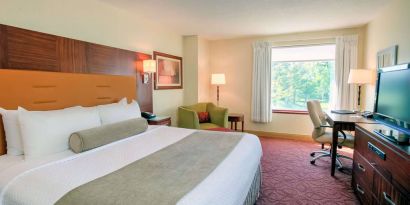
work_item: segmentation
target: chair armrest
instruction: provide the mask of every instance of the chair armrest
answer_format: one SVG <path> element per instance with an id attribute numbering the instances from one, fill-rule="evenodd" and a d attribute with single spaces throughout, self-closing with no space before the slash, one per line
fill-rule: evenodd
<path id="1" fill-rule="evenodd" d="M 193 110 L 187 109 L 188 108 L 179 107 L 178 110 L 178 127 L 185 128 L 195 129 L 199 129 L 200 128 L 199 123 L 199 121 L 197 113 Z"/>
<path id="2" fill-rule="evenodd" d="M 208 111 L 210 115 L 211 124 L 212 123 L 222 127 L 227 128 L 228 126 L 228 109 L 226 108 L 218 107 L 212 104 L 208 105 Z"/>

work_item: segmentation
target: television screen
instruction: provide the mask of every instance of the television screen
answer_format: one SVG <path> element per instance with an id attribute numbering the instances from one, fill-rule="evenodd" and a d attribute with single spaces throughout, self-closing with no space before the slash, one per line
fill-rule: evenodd
<path id="1" fill-rule="evenodd" d="M 398 70 L 379 73 L 378 91 L 376 105 L 376 113 L 382 116 L 387 117 L 389 122 L 393 122 L 401 127 L 409 129 L 408 124 L 410 124 L 410 69 L 406 69 L 402 70 Z"/>

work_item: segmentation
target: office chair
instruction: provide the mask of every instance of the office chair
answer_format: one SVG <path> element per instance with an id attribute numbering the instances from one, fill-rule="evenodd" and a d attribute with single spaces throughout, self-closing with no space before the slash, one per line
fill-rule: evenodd
<path id="1" fill-rule="evenodd" d="M 326 116 L 322 109 L 319 100 L 312 100 L 307 102 L 307 106 L 310 118 L 314 126 L 314 129 L 312 133 L 312 137 L 315 142 L 322 144 L 322 150 L 318 151 L 315 151 L 310 154 L 313 158 L 310 160 L 311 164 L 315 164 L 316 160 L 323 157 L 331 157 L 331 149 L 324 149 L 324 144 L 330 144 L 331 146 L 332 140 L 332 132 L 327 132 L 325 128 L 331 128 L 326 121 Z M 352 135 L 344 133 L 345 132 L 341 131 L 339 133 L 338 147 L 346 146 L 352 148 L 353 148 L 354 144 L 354 138 Z M 337 153 L 336 158 L 336 163 L 339 170 L 343 169 L 343 165 L 340 158 L 344 158 L 352 160 L 352 158 L 342 155 Z M 321 155 L 314 156 L 319 153 Z"/>

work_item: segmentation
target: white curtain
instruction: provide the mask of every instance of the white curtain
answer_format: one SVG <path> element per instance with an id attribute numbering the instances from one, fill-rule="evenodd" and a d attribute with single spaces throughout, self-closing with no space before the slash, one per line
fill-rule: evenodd
<path id="1" fill-rule="evenodd" d="M 267 42 L 255 42 L 253 45 L 253 69 L 252 92 L 252 121 L 257 122 L 266 123 L 272 121 L 271 91 L 271 60 L 272 48 L 271 43 Z"/>
<path id="2" fill-rule="evenodd" d="M 357 87 L 354 85 L 348 83 L 348 79 L 349 73 L 351 69 L 357 69 L 358 41 L 358 35 L 351 35 L 349 36 L 341 36 L 336 38 L 336 45 L 335 68 L 335 73 L 333 86 L 332 90 L 331 105 L 331 109 L 337 110 L 341 109 L 346 110 L 357 110 Z"/>

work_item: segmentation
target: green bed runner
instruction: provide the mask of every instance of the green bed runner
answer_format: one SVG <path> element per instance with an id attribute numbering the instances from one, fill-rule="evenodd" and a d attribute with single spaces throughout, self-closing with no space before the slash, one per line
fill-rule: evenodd
<path id="1" fill-rule="evenodd" d="M 185 195 L 194 188 L 202 181 L 222 162 L 238 143 L 244 134 L 240 133 L 228 133 L 204 131 L 197 131 L 181 140 L 150 155 L 142 159 L 136 161 L 116 171 L 80 186 L 70 191 L 55 203 L 59 205 L 104 204 L 137 204 L 146 205 L 153 204 L 158 205 L 171 204 L 175 204 Z"/>

